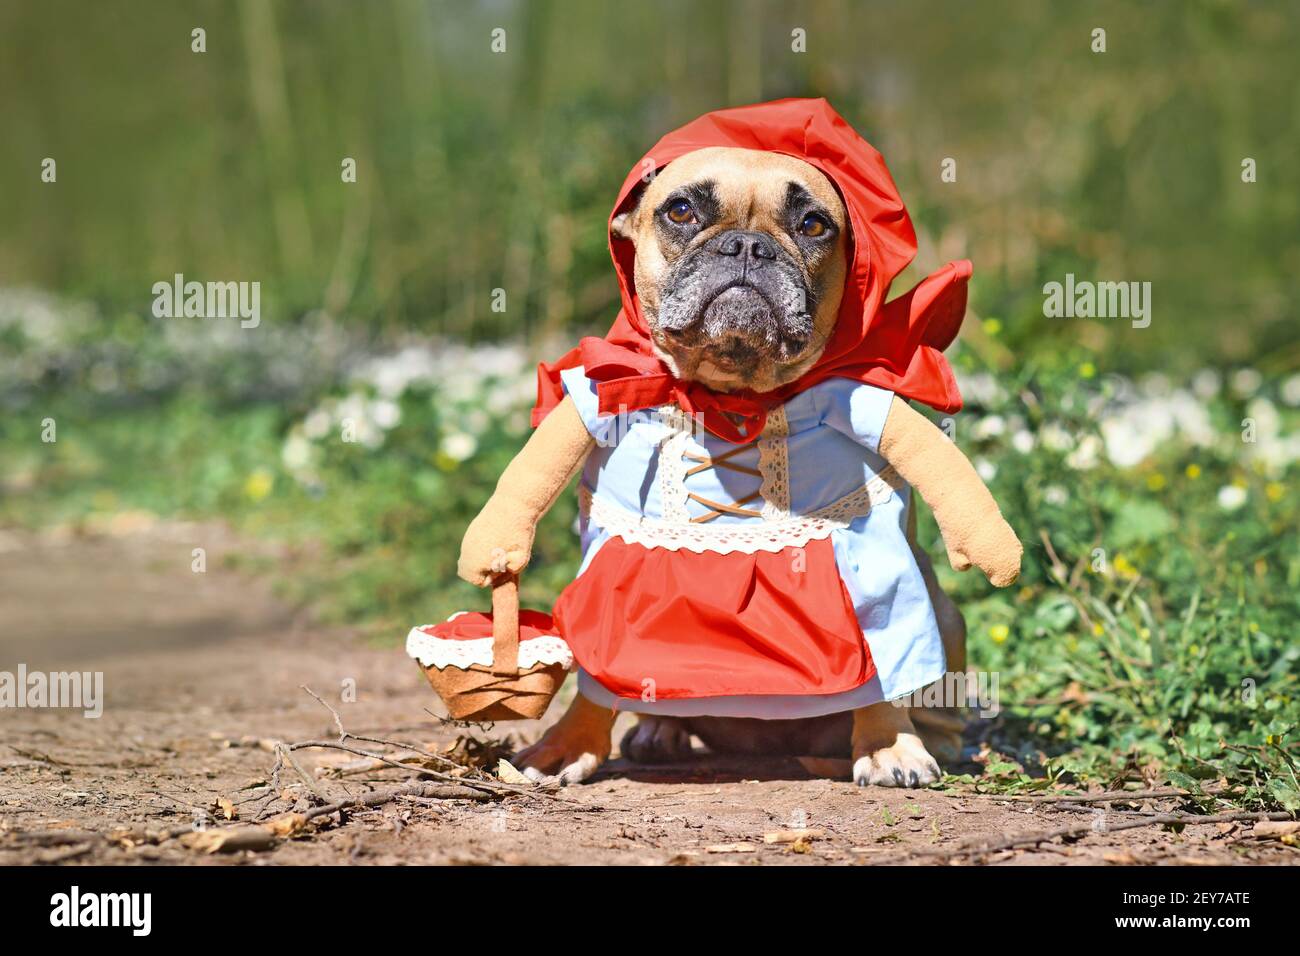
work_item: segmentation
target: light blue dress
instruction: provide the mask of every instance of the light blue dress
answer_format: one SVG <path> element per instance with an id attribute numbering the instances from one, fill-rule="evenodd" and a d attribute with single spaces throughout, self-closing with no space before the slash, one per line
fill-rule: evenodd
<path id="1" fill-rule="evenodd" d="M 837 566 L 876 667 L 876 675 L 856 689 L 824 695 L 762 695 L 643 701 L 614 695 L 583 669 L 579 671 L 579 692 L 601 706 L 668 716 L 722 716 L 785 719 L 825 715 L 902 697 L 942 677 L 946 661 L 932 605 L 905 533 L 912 491 L 878 453 L 880 437 L 894 393 L 844 378 L 830 378 L 800 393 L 770 412 L 761 438 L 739 447 L 703 429 L 674 407 L 600 416 L 595 386 L 579 366 L 561 373 L 563 385 L 597 444 L 585 464 L 579 488 L 582 573 L 612 535 L 646 546 L 718 551 L 778 550 L 829 536 Z M 719 512 L 704 525 L 690 521 L 711 512 Z"/>

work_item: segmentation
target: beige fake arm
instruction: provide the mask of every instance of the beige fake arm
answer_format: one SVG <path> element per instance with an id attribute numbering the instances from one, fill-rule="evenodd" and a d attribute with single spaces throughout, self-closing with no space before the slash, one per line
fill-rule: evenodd
<path id="1" fill-rule="evenodd" d="M 467 530 L 463 539 L 458 565 L 458 576 L 475 585 L 486 586 L 499 574 L 506 572 L 518 573 L 529 562 L 536 524 L 549 509 L 582 465 L 594 442 L 571 399 L 567 396 L 543 421 L 500 477 L 494 493 Z"/>
<path id="2" fill-rule="evenodd" d="M 956 570 L 965 570 L 975 563 L 995 586 L 1004 587 L 1014 582 L 1019 575 L 1022 547 L 1014 532 L 1003 518 L 995 501 L 964 454 L 937 427 L 902 400 L 895 396 L 881 434 L 880 453 L 919 494 L 932 510 L 943 536 L 951 563 Z"/>

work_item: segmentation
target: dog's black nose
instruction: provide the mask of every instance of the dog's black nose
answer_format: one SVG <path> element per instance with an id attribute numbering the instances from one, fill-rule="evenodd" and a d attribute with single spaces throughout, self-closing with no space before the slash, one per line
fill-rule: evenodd
<path id="1" fill-rule="evenodd" d="M 713 251 L 720 255 L 730 257 L 742 257 L 755 260 L 774 260 L 776 256 L 776 248 L 770 236 L 759 231 L 731 230 L 720 234 L 712 240 Z"/>

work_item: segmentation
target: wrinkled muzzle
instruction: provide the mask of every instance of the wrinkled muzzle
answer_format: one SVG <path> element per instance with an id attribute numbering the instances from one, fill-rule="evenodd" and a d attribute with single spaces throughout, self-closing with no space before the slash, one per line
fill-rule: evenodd
<path id="1" fill-rule="evenodd" d="M 804 274 L 786 251 L 768 234 L 756 231 L 727 229 L 680 258 L 662 291 L 657 323 L 675 354 L 701 353 L 722 370 L 742 374 L 754 371 L 763 361 L 784 365 L 800 360 L 812 340 L 814 303 Z"/>

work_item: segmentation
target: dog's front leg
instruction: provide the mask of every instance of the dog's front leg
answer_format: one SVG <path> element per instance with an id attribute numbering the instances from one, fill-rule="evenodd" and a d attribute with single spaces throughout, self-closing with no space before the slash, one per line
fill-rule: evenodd
<path id="1" fill-rule="evenodd" d="M 852 738 L 853 779 L 859 786 L 874 785 L 896 787 L 919 787 L 937 781 L 942 774 L 938 764 L 925 748 L 912 723 L 907 708 L 888 702 L 883 702 L 854 711 Z"/>

